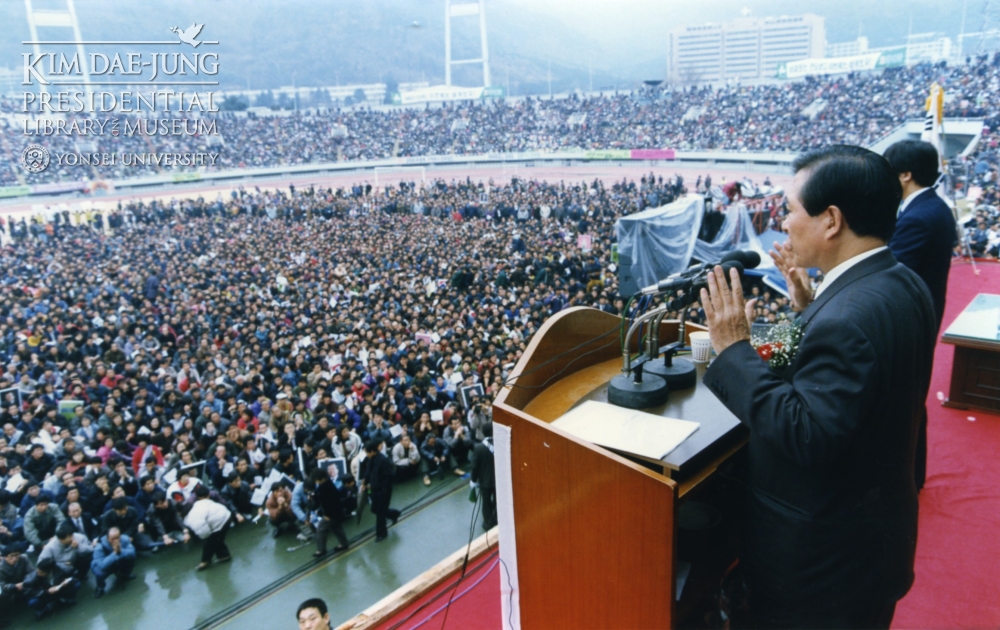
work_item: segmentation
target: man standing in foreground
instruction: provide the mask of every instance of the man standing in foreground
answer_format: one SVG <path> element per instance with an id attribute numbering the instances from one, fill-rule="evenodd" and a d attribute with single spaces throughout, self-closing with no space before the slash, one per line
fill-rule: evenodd
<path id="1" fill-rule="evenodd" d="M 363 492 L 367 490 L 370 494 L 372 510 L 376 516 L 376 533 L 375 542 L 382 542 L 387 536 L 387 528 L 386 519 L 392 519 L 394 526 L 400 515 L 400 511 L 390 507 L 392 493 L 393 473 L 391 461 L 380 451 L 380 443 L 370 439 L 365 445 L 366 459 L 362 464 Z"/>
<path id="2" fill-rule="evenodd" d="M 916 140 L 904 140 L 889 146 L 884 156 L 900 180 L 903 198 L 895 229 L 888 246 L 898 261 L 912 270 L 925 282 L 932 296 L 938 332 L 943 319 L 948 279 L 953 251 L 957 241 L 957 228 L 953 212 L 938 195 L 933 187 L 939 176 L 939 156 L 934 146 L 929 143 Z M 918 491 L 922 489 L 926 478 L 927 420 L 925 408 L 921 418 L 915 462 L 915 481 Z"/>
<path id="3" fill-rule="evenodd" d="M 718 356 L 705 374 L 704 383 L 750 429 L 748 483 L 750 491 L 741 559 L 750 593 L 751 615 L 755 626 L 771 628 L 888 628 L 897 602 L 912 586 L 917 527 L 917 500 L 913 466 L 919 418 L 928 390 L 936 329 L 935 313 L 928 290 L 916 274 L 897 262 L 886 246 L 893 232 L 901 192 L 896 175 L 883 157 L 858 147 L 836 146 L 804 154 L 795 161 L 796 176 L 788 194 L 790 212 L 783 225 L 789 240 L 772 255 L 787 281 L 803 335 L 785 372 L 773 373 L 750 344 L 750 329 L 738 274 L 731 274 L 731 290 L 719 266 L 709 276 L 709 288 L 701 293 L 713 346 Z M 813 296 L 805 270 L 820 267 L 826 280 Z"/>
<path id="4" fill-rule="evenodd" d="M 326 554 L 328 533 L 332 531 L 340 544 L 332 550 L 335 552 L 344 551 L 350 546 L 342 524 L 342 495 L 329 471 L 337 471 L 336 467 L 331 465 L 328 469 L 320 468 L 312 471 L 310 478 L 307 482 L 307 487 L 311 487 L 316 502 L 322 513 L 317 527 L 316 542 L 317 547 L 314 557 L 321 557 Z"/>

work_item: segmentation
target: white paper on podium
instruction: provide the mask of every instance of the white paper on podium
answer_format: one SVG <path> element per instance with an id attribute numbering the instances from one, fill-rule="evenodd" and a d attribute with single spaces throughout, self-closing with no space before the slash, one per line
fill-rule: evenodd
<path id="1" fill-rule="evenodd" d="M 553 421 L 552 425 L 581 439 L 609 448 L 653 459 L 662 459 L 679 445 L 699 427 L 699 423 L 654 415 L 642 411 L 629 409 L 597 401 L 587 401 Z"/>

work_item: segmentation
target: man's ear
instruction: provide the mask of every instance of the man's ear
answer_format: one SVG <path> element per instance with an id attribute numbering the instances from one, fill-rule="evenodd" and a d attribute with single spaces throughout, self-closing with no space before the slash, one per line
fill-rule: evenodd
<path id="1" fill-rule="evenodd" d="M 840 234 L 843 230 L 847 228 L 846 221 L 842 212 L 839 207 L 831 205 L 820 215 L 822 217 L 824 233 L 827 239 L 831 239 Z"/>

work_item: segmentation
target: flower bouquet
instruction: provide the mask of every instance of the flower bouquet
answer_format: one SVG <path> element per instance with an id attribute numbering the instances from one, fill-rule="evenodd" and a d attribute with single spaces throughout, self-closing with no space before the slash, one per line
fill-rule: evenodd
<path id="1" fill-rule="evenodd" d="M 751 339 L 751 344 L 763 360 L 767 362 L 770 368 L 777 370 L 783 370 L 791 364 L 797 352 L 802 335 L 801 327 L 796 323 L 787 322 L 768 326 L 755 326 Z"/>

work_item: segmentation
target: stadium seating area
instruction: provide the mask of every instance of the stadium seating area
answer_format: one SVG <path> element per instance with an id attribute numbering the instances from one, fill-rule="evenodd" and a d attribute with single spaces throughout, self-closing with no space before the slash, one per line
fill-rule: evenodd
<path id="1" fill-rule="evenodd" d="M 450 104 L 440 108 L 397 108 L 380 112 L 365 108 L 296 113 L 287 117 L 221 112 L 215 125 L 225 142 L 215 169 L 223 169 L 444 154 L 464 155 L 535 150 L 672 148 L 682 150 L 795 151 L 837 142 L 868 146 L 908 119 L 922 117 L 927 90 L 934 81 L 944 85 L 948 95 L 946 116 L 985 117 L 990 135 L 988 141 L 991 157 L 995 152 L 1000 94 L 1000 63 L 997 57 L 980 57 L 960 66 L 924 65 L 866 73 L 751 86 L 660 88 L 611 95 L 513 99 L 495 102 Z M 185 168 L 177 166 L 51 168 L 37 175 L 20 172 L 18 153 L 23 144 L 23 129 L 10 117 L 21 105 L 9 100 L 0 107 L 0 185 L 31 184 L 79 178 L 116 179 Z M 193 152 L 210 150 L 203 136 L 114 136 L 107 134 L 86 137 L 47 136 L 44 143 L 55 152 L 75 152 L 83 139 L 94 142 L 94 152 Z M 349 130 L 348 138 L 339 138 L 332 131 L 340 123 Z"/>

